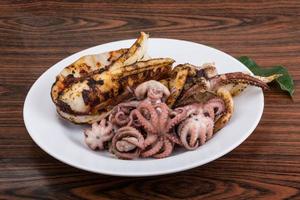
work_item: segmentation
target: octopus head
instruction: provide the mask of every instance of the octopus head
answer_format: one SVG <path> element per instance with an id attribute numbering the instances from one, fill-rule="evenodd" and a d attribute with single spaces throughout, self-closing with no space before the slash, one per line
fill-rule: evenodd
<path id="1" fill-rule="evenodd" d="M 170 92 L 167 87 L 160 83 L 160 82 L 152 80 L 150 80 L 139 85 L 135 90 L 135 95 L 139 100 L 147 98 L 153 103 L 160 102 L 164 101 L 163 102 L 169 97 L 170 93 Z"/>

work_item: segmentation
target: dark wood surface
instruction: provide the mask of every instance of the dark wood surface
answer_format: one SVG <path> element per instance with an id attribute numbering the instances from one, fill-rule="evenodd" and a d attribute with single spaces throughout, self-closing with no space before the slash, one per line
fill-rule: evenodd
<path id="1" fill-rule="evenodd" d="M 296 0 L 292 1 L 228 1 L 221 3 L 217 1 L 202 3 L 195 1 L 120 1 L 85 1 L 13 1 L 1 0 L 0 5 L 0 199 L 94 199 L 98 198 L 109 199 L 201 199 L 252 199 L 256 198 L 271 199 L 300 199 L 300 97 L 299 93 L 300 73 L 300 2 Z M 43 72 L 58 61 L 80 50 L 99 44 L 122 39 L 135 38 L 139 31 L 150 32 L 152 37 L 164 37 L 188 40 L 205 44 L 218 48 L 234 56 L 249 55 L 261 65 L 267 67 L 281 63 L 286 66 L 295 80 L 296 92 L 293 101 L 286 94 L 281 92 L 275 87 L 265 93 L 265 107 L 263 116 L 258 126 L 250 137 L 236 149 L 216 161 L 194 169 L 170 175 L 142 178 L 131 178 L 113 177 L 89 173 L 69 166 L 58 161 L 45 153 L 32 141 L 25 128 L 22 115 L 24 99 L 30 87 Z"/>

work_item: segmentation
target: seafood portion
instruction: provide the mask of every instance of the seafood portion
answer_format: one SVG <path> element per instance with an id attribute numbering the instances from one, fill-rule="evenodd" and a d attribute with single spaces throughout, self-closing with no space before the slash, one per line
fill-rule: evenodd
<path id="1" fill-rule="evenodd" d="M 97 123 L 95 123 L 93 124 L 91 129 L 87 129 L 84 131 L 85 137 L 85 141 L 88 146 L 92 149 L 94 150 L 98 148 L 99 149 L 101 150 L 104 149 L 105 142 L 110 141 L 114 134 L 113 133 L 112 124 L 111 122 L 107 122 L 106 119 L 102 119 L 99 124 Z"/>
<path id="2" fill-rule="evenodd" d="M 265 90 L 268 89 L 267 83 L 279 76 L 265 77 L 255 77 L 250 75 L 246 73 L 239 72 L 235 72 L 223 74 L 218 74 L 216 68 L 213 64 L 206 64 L 201 67 L 197 67 L 189 64 L 186 64 L 182 66 L 178 65 L 171 73 L 175 72 L 176 76 L 171 80 L 169 85 L 172 92 L 172 96 L 167 100 L 168 106 L 175 107 L 191 104 L 196 102 L 200 103 L 205 102 L 210 98 L 214 96 L 220 97 L 225 102 L 226 108 L 223 116 L 215 123 L 214 128 L 214 132 L 216 132 L 225 126 L 226 123 L 230 120 L 233 113 L 233 99 L 232 95 L 237 95 L 244 89 L 249 85 L 256 86 L 261 88 Z M 181 70 L 180 69 L 181 67 L 183 73 L 176 72 Z M 175 69 L 178 67 L 180 67 L 179 69 Z M 172 84 L 173 81 L 176 84 Z M 182 81 L 175 81 L 180 80 Z"/>
<path id="3" fill-rule="evenodd" d="M 111 149 L 110 149 L 112 153 L 116 155 L 118 158 L 127 159 L 133 159 L 138 157 L 140 153 L 140 152 L 144 147 L 144 140 L 143 136 L 138 130 L 134 128 L 129 126 L 125 126 L 117 130 L 115 135 L 112 141 Z"/>
<path id="4" fill-rule="evenodd" d="M 73 63 L 62 70 L 60 74 L 56 78 L 56 80 L 52 87 L 51 92 L 51 96 L 54 103 L 57 103 L 57 100 L 61 92 L 66 88 L 73 83 L 83 79 L 91 74 L 96 73 L 101 73 L 108 70 L 114 70 L 123 66 L 132 64 L 142 59 L 145 55 L 147 48 L 147 41 L 149 36 L 142 31 L 140 36 L 132 46 L 128 49 L 122 49 L 115 51 L 108 52 L 94 55 L 89 55 L 82 57 Z"/>
<path id="5" fill-rule="evenodd" d="M 86 142 L 89 147 L 93 149 L 98 146 L 101 151 L 104 142 L 109 142 L 111 145 L 106 145 L 106 149 L 108 149 L 117 157 L 121 159 L 135 159 L 139 157 L 148 158 L 146 157 L 163 158 L 170 156 L 175 146 L 182 147 L 188 150 L 194 150 L 213 137 L 215 124 L 226 112 L 226 103 L 220 98 L 216 96 L 204 103 L 196 103 L 173 109 L 169 108 L 165 101 L 169 97 L 170 93 L 166 87 L 159 82 L 152 80 L 141 84 L 133 91 L 134 97 L 131 101 L 123 102 L 113 108 L 110 114 L 100 121 L 100 124 L 94 123 L 91 129 L 85 130 L 87 137 Z M 90 145 L 99 142 L 100 146 Z M 100 129 L 103 133 L 98 133 Z M 107 141 L 108 137 L 110 141 Z"/>
<path id="6" fill-rule="evenodd" d="M 186 149 L 193 150 L 204 144 L 208 140 L 212 137 L 213 133 L 214 125 L 215 121 L 217 121 L 218 117 L 222 115 L 225 110 L 225 105 L 222 99 L 215 97 L 206 102 L 205 104 L 197 103 L 187 106 L 189 111 L 189 117 L 180 124 L 178 128 L 178 134 L 180 138 L 181 143 Z"/>
<path id="7" fill-rule="evenodd" d="M 193 150 L 204 144 L 208 140 L 230 120 L 234 109 L 233 100 L 231 93 L 234 87 L 239 87 L 239 85 L 252 85 L 267 89 L 266 82 L 271 78 L 256 78 L 245 73 L 237 72 L 218 75 L 216 69 L 213 65 L 206 65 L 201 68 L 188 64 L 177 66 L 171 73 L 170 77 L 159 82 L 152 80 L 144 82 L 136 87 L 132 93 L 131 101 L 125 101 L 114 107 L 102 120 L 106 120 L 114 126 L 112 141 L 109 150 L 119 158 L 124 159 L 134 159 L 140 157 L 145 157 L 162 158 L 170 156 L 175 146 L 180 146 L 189 150 Z"/>
<path id="8" fill-rule="evenodd" d="M 186 104 L 190 103 L 191 98 L 196 96 L 201 102 L 201 97 L 205 97 L 205 93 L 209 92 L 210 93 L 216 94 L 219 88 L 224 87 L 231 92 L 233 92 L 237 89 L 233 89 L 241 86 L 242 85 L 246 87 L 249 85 L 260 87 L 263 89 L 268 89 L 267 83 L 271 79 L 267 79 L 264 77 L 258 78 L 242 72 L 235 72 L 223 74 L 218 74 L 216 67 L 212 64 L 205 64 L 201 67 L 194 66 L 190 64 L 185 64 L 176 66 L 172 72 L 172 76 L 176 74 L 174 78 L 170 81 L 169 88 L 172 92 L 171 98 L 167 100 L 168 104 L 172 107 L 180 106 Z M 177 81 L 179 76 L 182 81 Z M 192 101 L 196 101 L 196 99 L 192 99 Z M 173 85 L 172 82 L 176 82 Z"/>
<path id="9" fill-rule="evenodd" d="M 52 88 L 51 93 L 52 98 L 57 107 L 57 112 L 64 118 L 75 123 L 87 123 L 91 124 L 102 119 L 105 114 L 115 105 L 120 102 L 131 97 L 130 89 L 145 81 L 155 78 L 159 80 L 168 77 L 171 70 L 171 66 L 174 60 L 169 58 L 164 58 L 150 59 L 143 61 L 147 47 L 148 35 L 142 32 L 140 37 L 137 40 L 130 48 L 102 54 L 82 57 L 71 65 L 65 68 L 57 77 L 57 79 Z"/>
<path id="10" fill-rule="evenodd" d="M 92 124 L 91 128 L 84 130 L 85 142 L 88 147 L 94 150 L 108 150 L 120 159 L 134 159 L 142 157 L 164 158 L 170 156 L 176 146 L 190 150 L 194 150 L 213 137 L 216 132 L 224 127 L 231 119 L 234 109 L 233 96 L 239 95 L 246 87 L 251 86 L 259 87 L 265 90 L 269 88 L 267 84 L 281 75 L 276 75 L 265 77 L 253 76 L 246 72 L 234 72 L 222 74 L 218 74 L 217 70 L 213 63 L 207 63 L 200 67 L 187 63 L 178 65 L 172 68 L 174 60 L 170 58 L 154 58 L 150 59 L 146 56 L 148 35 L 142 32 L 140 36 L 130 48 L 93 55 L 84 56 L 61 71 L 51 89 L 51 97 L 56 106 L 58 114 L 62 117 L 74 123 L 81 124 Z"/>
<path id="11" fill-rule="evenodd" d="M 109 116 L 107 116 L 108 123 L 112 124 L 114 128 L 114 135 L 111 142 L 110 151 L 119 158 L 124 159 L 133 159 L 139 157 L 146 157 L 163 158 L 169 156 L 172 152 L 175 144 L 181 145 L 180 140 L 175 132 L 175 126 L 179 125 L 184 120 L 189 116 L 188 112 L 188 108 L 179 108 L 172 111 L 164 102 L 170 93 L 166 87 L 159 82 L 151 80 L 143 83 L 136 88 L 134 92 L 135 96 L 135 100 L 122 103 L 115 107 Z M 94 128 L 85 131 L 90 133 L 98 131 L 92 129 Z M 93 127 L 99 126 L 97 121 Z M 100 136 L 98 140 L 102 141 Z M 89 143 L 86 144 L 90 147 Z"/>
<path id="12" fill-rule="evenodd" d="M 126 66 L 119 70 L 110 71 L 106 71 L 100 74 L 93 75 L 83 80 L 73 84 L 62 92 L 57 101 L 57 106 L 59 110 L 69 114 L 73 117 L 74 115 L 78 120 L 77 116 L 90 116 L 86 119 L 91 119 L 91 116 L 93 116 L 92 120 L 94 119 L 99 121 L 101 118 L 101 114 L 103 114 L 110 110 L 115 105 L 131 97 L 132 95 L 130 89 L 145 81 L 150 80 L 154 77 L 158 79 L 162 79 L 167 77 L 171 70 L 171 66 L 174 60 L 167 58 L 161 59 L 153 59 L 145 61 L 140 61 L 132 65 Z M 83 119 L 78 123 L 90 123 L 95 121 L 89 121 Z"/>
<path id="13" fill-rule="evenodd" d="M 98 71 L 105 70 L 105 67 L 108 66 L 115 61 L 122 55 L 128 51 L 128 49 L 119 49 L 121 50 L 112 51 L 94 55 L 89 55 L 82 57 L 75 62 L 65 68 L 61 71 L 59 75 L 57 75 L 56 80 L 52 87 L 51 92 L 51 96 L 53 101 L 56 102 L 58 97 L 61 92 L 71 84 L 82 78 L 95 71 Z"/>

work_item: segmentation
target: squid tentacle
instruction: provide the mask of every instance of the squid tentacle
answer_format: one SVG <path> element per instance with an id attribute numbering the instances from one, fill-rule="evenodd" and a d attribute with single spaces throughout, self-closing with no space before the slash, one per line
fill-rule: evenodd
<path id="1" fill-rule="evenodd" d="M 214 84 L 210 85 L 213 87 L 215 87 L 220 86 L 232 83 L 240 83 L 260 87 L 265 90 L 269 89 L 268 85 L 263 81 L 248 74 L 241 72 L 231 72 L 233 73 L 229 73 L 218 75 L 214 77 L 209 81 Z"/>

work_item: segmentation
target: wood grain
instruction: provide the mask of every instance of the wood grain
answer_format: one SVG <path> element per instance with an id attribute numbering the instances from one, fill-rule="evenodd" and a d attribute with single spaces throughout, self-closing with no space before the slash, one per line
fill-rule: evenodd
<path id="1" fill-rule="evenodd" d="M 152 199 L 272 199 L 300 199 L 300 97 L 299 92 L 300 72 L 300 2 L 296 0 L 286 1 L 213 1 L 209 2 L 185 1 L 63 1 L 16 1 L 1 0 L 0 5 L 0 199 Z M 31 85 L 48 68 L 65 57 L 80 50 L 99 44 L 122 39 L 133 38 L 142 30 L 151 33 L 151 37 L 166 37 L 194 41 L 218 48 L 234 56 L 248 55 L 265 67 L 281 64 L 286 66 L 295 80 L 296 92 L 293 101 L 275 86 L 265 94 L 265 110 L 261 121 L 252 135 L 240 146 L 222 158 L 200 167 L 177 174 L 144 178 L 126 178 L 98 175 L 75 169 L 52 158 L 35 145 L 25 129 L 22 117 L 23 102 Z"/>

